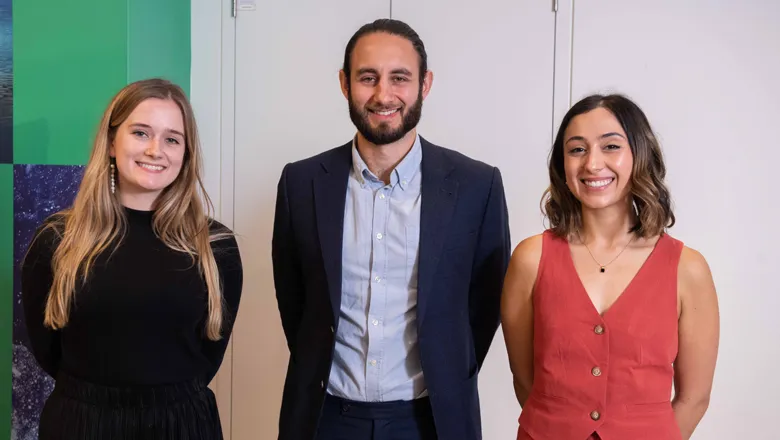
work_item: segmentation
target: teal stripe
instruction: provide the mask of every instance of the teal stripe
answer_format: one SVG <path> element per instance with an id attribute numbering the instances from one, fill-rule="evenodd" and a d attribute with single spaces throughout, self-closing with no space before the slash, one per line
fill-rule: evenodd
<path id="1" fill-rule="evenodd" d="M 191 11 L 190 0 L 133 0 L 128 2 L 128 44 L 127 48 L 128 82 L 154 77 L 162 77 L 176 83 L 189 94 L 191 54 L 190 21 Z"/>

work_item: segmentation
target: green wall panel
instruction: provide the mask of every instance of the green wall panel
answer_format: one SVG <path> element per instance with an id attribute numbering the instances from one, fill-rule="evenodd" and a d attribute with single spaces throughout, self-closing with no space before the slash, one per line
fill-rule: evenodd
<path id="1" fill-rule="evenodd" d="M 179 85 L 189 94 L 191 53 L 190 48 L 190 23 L 191 9 L 189 0 L 133 0 L 128 3 L 128 82 L 151 77 L 163 77 Z"/>
<path id="2" fill-rule="evenodd" d="M 127 38 L 128 33 L 127 6 L 125 0 L 45 0 L 41 1 L 13 0 L 14 104 L 14 163 L 67 165 L 86 163 L 94 134 L 102 112 L 113 94 L 126 83 L 128 75 Z"/>

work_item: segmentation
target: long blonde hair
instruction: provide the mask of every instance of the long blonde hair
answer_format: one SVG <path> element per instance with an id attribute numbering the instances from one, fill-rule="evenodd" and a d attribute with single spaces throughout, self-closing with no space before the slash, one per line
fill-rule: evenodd
<path id="1" fill-rule="evenodd" d="M 179 86 L 162 79 L 149 79 L 131 83 L 117 93 L 104 113 L 95 138 L 94 146 L 72 207 L 56 214 L 43 230 L 51 227 L 60 234 L 60 241 L 52 259 L 53 281 L 45 308 L 44 324 L 53 329 L 60 329 L 66 326 L 74 299 L 77 281 L 86 282 L 96 257 L 110 247 L 116 248 L 124 236 L 127 224 L 124 210 L 117 197 L 110 189 L 110 149 L 118 128 L 141 102 L 150 98 L 172 100 L 177 104 L 183 115 L 186 147 L 181 171 L 174 181 L 161 193 L 156 202 L 153 223 L 154 232 L 171 249 L 189 254 L 205 281 L 208 292 L 208 317 L 205 328 L 209 340 L 220 340 L 221 336 L 223 302 L 218 270 L 210 242 L 231 235 L 228 231 L 210 231 L 210 219 L 213 207 L 203 185 L 201 174 L 202 159 L 194 112 L 184 92 Z"/>

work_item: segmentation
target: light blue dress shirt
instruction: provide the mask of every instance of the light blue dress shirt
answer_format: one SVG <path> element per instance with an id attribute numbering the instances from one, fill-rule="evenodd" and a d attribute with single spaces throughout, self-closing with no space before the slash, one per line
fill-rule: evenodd
<path id="1" fill-rule="evenodd" d="M 354 140 L 352 150 L 353 165 L 348 182 L 343 232 L 342 287 L 339 324 L 336 333 L 335 350 L 328 388 L 329 394 L 351 400 L 375 402 L 412 399 L 425 396 L 426 392 L 418 348 L 416 316 L 417 306 L 417 264 L 420 233 L 421 177 L 422 148 L 418 134 L 410 151 L 393 171 L 387 185 L 370 171 L 359 154 Z"/>

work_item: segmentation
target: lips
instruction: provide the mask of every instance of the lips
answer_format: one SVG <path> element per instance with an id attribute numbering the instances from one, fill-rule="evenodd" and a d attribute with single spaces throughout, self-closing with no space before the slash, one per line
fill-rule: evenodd
<path id="1" fill-rule="evenodd" d="M 160 172 L 164 171 L 167 167 L 162 165 L 146 163 L 144 162 L 136 162 L 137 165 L 141 168 L 147 171 L 152 172 Z"/>
<path id="2" fill-rule="evenodd" d="M 616 179 L 613 177 L 606 178 L 602 178 L 594 179 L 593 178 L 587 179 L 581 179 L 581 182 L 588 187 L 594 189 L 600 189 L 604 188 L 613 182 Z"/>
<path id="3" fill-rule="evenodd" d="M 399 112 L 401 108 L 396 108 L 394 109 L 385 109 L 379 110 L 369 109 L 369 113 L 370 112 L 381 117 L 389 117 L 393 116 Z"/>

